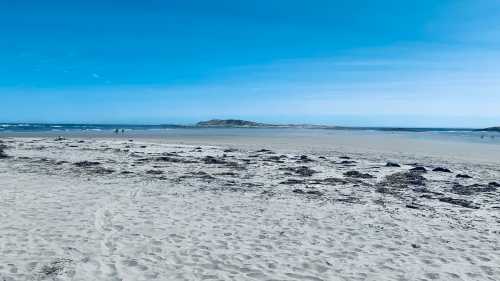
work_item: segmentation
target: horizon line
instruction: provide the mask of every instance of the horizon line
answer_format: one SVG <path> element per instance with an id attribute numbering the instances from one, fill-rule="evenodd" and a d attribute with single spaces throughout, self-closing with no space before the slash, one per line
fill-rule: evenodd
<path id="1" fill-rule="evenodd" d="M 384 129 L 446 129 L 469 130 L 479 130 L 499 127 L 498 126 L 480 127 L 465 127 L 443 126 L 393 126 L 389 125 L 371 126 L 366 126 L 356 125 L 352 126 L 340 125 L 332 125 L 313 123 L 267 123 L 255 122 L 263 125 L 259 127 L 264 128 L 267 126 L 313 126 L 334 128 L 343 129 L 377 129 L 375 128 Z M 0 122 L 0 125 L 19 125 L 23 124 L 30 125 L 72 125 L 117 126 L 170 126 L 189 127 L 212 128 L 231 128 L 231 126 L 197 126 L 198 122 L 192 123 L 123 123 L 91 122 L 87 123 L 81 122 Z M 233 126 L 233 128 L 257 128 L 260 126 Z M 209 119 L 212 120 L 243 120 L 241 119 Z M 201 122 L 208 120 L 198 121 Z M 249 121 L 248 119 L 243 121 Z"/>

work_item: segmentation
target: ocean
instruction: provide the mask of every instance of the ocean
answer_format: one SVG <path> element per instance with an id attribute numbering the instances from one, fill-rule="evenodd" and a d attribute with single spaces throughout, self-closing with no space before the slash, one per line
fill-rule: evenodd
<path id="1" fill-rule="evenodd" d="M 500 144 L 500 133 L 480 131 L 476 129 L 458 128 L 422 128 L 358 127 L 340 127 L 335 129 L 331 128 L 326 129 L 322 128 L 208 128 L 180 125 L 134 125 L 112 124 L 59 124 L 37 123 L 0 123 L 0 136 L 56 136 L 60 135 L 67 136 L 85 136 L 102 137 L 111 136 L 164 137 L 174 136 L 179 137 L 185 136 L 190 137 L 216 136 L 237 137 L 264 137 L 268 136 L 289 137 L 323 137 L 343 135 L 352 135 L 362 137 L 378 135 L 385 135 L 416 139 L 427 139 L 444 141 L 465 142 L 492 144 Z"/>

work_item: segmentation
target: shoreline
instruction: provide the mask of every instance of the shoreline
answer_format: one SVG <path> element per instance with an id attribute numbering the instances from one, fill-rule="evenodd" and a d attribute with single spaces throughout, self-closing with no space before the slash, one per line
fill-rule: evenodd
<path id="1" fill-rule="evenodd" d="M 481 163 L 500 164 L 500 142 L 487 142 L 471 141 L 460 138 L 445 137 L 413 133 L 399 133 L 352 131 L 336 131 L 301 129 L 285 129 L 281 130 L 261 129 L 204 129 L 171 129 L 173 130 L 143 131 L 129 131 L 124 134 L 115 134 L 111 131 L 97 132 L 82 131 L 74 132 L 22 132 L 10 133 L 4 132 L 0 133 L 0 138 L 54 138 L 60 136 L 67 138 L 108 139 L 126 140 L 131 139 L 153 142 L 173 143 L 199 145 L 229 145 L 251 147 L 268 146 L 275 149 L 323 151 L 335 150 L 353 153 L 362 153 L 381 154 L 399 156 L 411 156 L 445 158 L 451 161 L 467 161 L 473 163 Z"/>

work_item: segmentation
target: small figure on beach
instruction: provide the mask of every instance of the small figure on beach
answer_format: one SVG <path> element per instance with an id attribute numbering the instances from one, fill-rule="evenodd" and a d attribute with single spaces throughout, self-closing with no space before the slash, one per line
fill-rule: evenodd
<path id="1" fill-rule="evenodd" d="M 121 129 L 121 133 L 124 134 L 125 132 L 125 130 L 123 129 Z"/>
<path id="2" fill-rule="evenodd" d="M 118 134 L 119 133 L 119 129 L 117 127 L 114 131 L 115 134 Z"/>

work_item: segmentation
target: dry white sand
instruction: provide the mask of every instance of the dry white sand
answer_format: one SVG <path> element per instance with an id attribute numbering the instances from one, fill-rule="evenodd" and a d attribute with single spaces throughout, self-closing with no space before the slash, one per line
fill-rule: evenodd
<path id="1" fill-rule="evenodd" d="M 399 153 L 349 152 L 325 148 L 306 149 L 301 146 L 265 145 L 252 141 L 252 146 L 240 144 L 208 145 L 172 144 L 151 140 L 97 139 L 3 138 L 9 157 L 0 159 L 0 280 L 500 280 L 500 205 L 498 188 L 493 182 L 500 182 L 500 166 L 490 161 L 465 161 L 442 157 Z M 429 171 L 423 174 L 407 173 L 414 166 L 423 166 Z M 447 167 L 452 173 L 432 172 L 436 167 Z M 387 161 L 397 162 L 402 167 L 385 167 Z M 456 178 L 457 174 L 466 174 L 473 178 Z M 273 151 L 257 151 L 256 145 Z M 350 171 L 361 172 L 348 177 L 345 173 Z M 401 172 L 400 176 L 386 177 Z"/>

